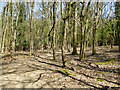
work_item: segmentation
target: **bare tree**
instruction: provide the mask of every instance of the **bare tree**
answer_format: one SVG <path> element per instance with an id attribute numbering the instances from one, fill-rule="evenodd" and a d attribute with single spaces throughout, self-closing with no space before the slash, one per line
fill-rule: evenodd
<path id="1" fill-rule="evenodd" d="M 95 8 L 94 11 L 94 17 L 93 26 L 92 37 L 93 35 L 92 44 L 92 55 L 96 54 L 95 45 L 95 39 L 97 27 L 98 23 L 97 25 L 98 21 L 98 17 L 99 9 L 99 3 L 98 1 L 94 7 Z"/>
<path id="2" fill-rule="evenodd" d="M 34 2 L 30 3 L 30 6 L 32 4 L 31 8 L 32 8 L 30 12 L 30 10 L 29 3 L 27 1 L 27 5 L 29 13 L 29 19 L 30 31 L 30 55 L 34 54 L 33 53 L 33 12 L 34 6 Z"/>
<path id="3" fill-rule="evenodd" d="M 83 49 L 83 32 L 84 28 L 83 27 L 84 17 L 84 13 L 85 1 L 84 3 L 83 1 L 81 10 L 80 15 L 80 26 L 81 24 L 80 31 L 81 29 L 80 37 L 81 35 L 80 42 L 80 54 L 79 59 L 81 60 L 82 59 L 84 54 Z"/>
<path id="4" fill-rule="evenodd" d="M 55 36 L 56 28 L 57 16 L 57 2 L 54 2 L 53 7 L 53 41 L 52 45 L 53 51 L 53 59 L 56 60 L 55 51 Z"/>
<path id="5" fill-rule="evenodd" d="M 10 7 L 10 3 L 11 2 L 7 3 L 5 11 L 5 15 L 4 18 L 5 16 L 4 24 L 2 29 L 3 29 L 2 42 L 2 46 L 1 44 L 2 48 L 1 53 L 4 53 L 5 47 L 6 36 L 7 32 L 8 25 L 9 13 Z M 6 15 L 7 13 L 7 17 Z M 7 48 L 7 45 L 6 46 Z"/>
<path id="6" fill-rule="evenodd" d="M 75 2 L 74 15 L 74 23 L 73 36 L 73 50 L 72 54 L 75 55 L 77 55 L 77 2 Z"/>
<path id="7" fill-rule="evenodd" d="M 67 66 L 66 65 L 66 61 L 64 60 L 65 58 L 65 52 L 66 38 L 66 26 L 67 20 L 69 17 L 71 9 L 71 5 L 75 2 L 70 2 L 69 4 L 69 8 L 68 6 L 69 10 L 66 16 L 64 18 L 63 11 L 62 5 L 63 7 L 62 3 L 64 2 L 61 2 L 61 13 L 62 19 L 64 23 L 63 25 L 63 29 L 62 36 L 63 34 L 62 39 L 62 45 L 61 50 L 62 48 L 61 52 L 62 50 L 62 57 L 63 67 Z"/>

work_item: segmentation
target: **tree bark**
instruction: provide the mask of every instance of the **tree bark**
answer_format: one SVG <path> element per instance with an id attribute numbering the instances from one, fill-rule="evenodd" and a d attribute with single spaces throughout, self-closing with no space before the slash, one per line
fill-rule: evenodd
<path id="1" fill-rule="evenodd" d="M 52 44 L 53 52 L 53 59 L 56 60 L 55 49 L 55 39 L 56 35 L 55 37 L 56 28 L 57 16 L 57 2 L 54 2 L 53 7 L 53 40 Z"/>
<path id="2" fill-rule="evenodd" d="M 79 59 L 82 60 L 83 56 L 83 33 L 84 27 L 83 29 L 84 16 L 84 12 L 85 2 L 83 2 L 83 3 L 80 15 L 80 26 L 81 24 L 80 31 L 81 29 L 80 37 L 81 35 L 80 42 L 80 54 Z"/>
<path id="3" fill-rule="evenodd" d="M 99 4 L 97 1 L 97 7 L 96 5 L 97 11 L 98 12 L 95 11 L 94 21 L 92 22 L 94 22 L 93 25 L 92 37 L 93 35 L 92 44 L 92 55 L 95 55 L 96 54 L 95 45 L 96 32 L 97 28 L 97 20 L 99 9 L 98 5 L 99 7 L 98 3 Z"/>
<path id="4" fill-rule="evenodd" d="M 14 16 L 14 6 L 12 2 L 12 18 L 11 16 L 12 22 L 12 28 L 11 26 L 12 32 L 11 30 L 12 34 L 12 50 L 14 53 L 15 49 L 15 43 L 14 38 L 15 36 L 14 35 L 16 31 L 14 29 L 14 24 L 13 20 Z"/>
<path id="5" fill-rule="evenodd" d="M 74 23 L 73 36 L 73 50 L 72 54 L 75 55 L 77 55 L 77 2 L 75 2 L 74 15 Z"/>
<path id="6" fill-rule="evenodd" d="M 63 33 L 62 46 L 62 57 L 63 67 L 67 66 L 64 64 L 66 63 L 65 60 L 65 48 L 66 42 L 65 44 L 66 36 L 66 21 L 68 20 L 64 20 L 64 28 L 62 29 L 64 29 L 62 33 Z"/>
<path id="7" fill-rule="evenodd" d="M 66 39 L 66 26 L 67 20 L 69 17 L 71 9 L 71 5 L 75 2 L 70 2 L 69 4 L 69 8 L 68 6 L 69 10 L 66 16 L 64 17 L 63 13 L 62 4 L 64 2 L 61 2 L 61 15 L 64 23 L 62 35 L 63 35 L 62 40 L 62 45 L 61 49 L 62 53 L 62 57 L 63 67 L 66 67 L 65 55 L 65 51 Z"/>
<path id="8" fill-rule="evenodd" d="M 5 23 L 3 27 L 3 35 L 2 39 L 3 37 L 2 42 L 2 48 L 1 53 L 4 53 L 5 47 L 6 45 L 5 44 L 7 31 L 8 21 L 9 17 L 9 13 L 10 1 L 8 5 L 6 5 L 5 16 Z M 7 18 L 6 15 L 6 10 L 7 12 Z"/>
<path id="9" fill-rule="evenodd" d="M 33 20 L 33 12 L 34 6 L 34 2 L 32 2 L 32 6 L 31 13 L 30 12 L 29 4 L 27 3 L 28 8 L 29 12 L 29 19 L 30 21 L 29 20 L 30 28 L 30 55 L 34 54 L 33 53 L 33 22 L 32 24 Z"/>

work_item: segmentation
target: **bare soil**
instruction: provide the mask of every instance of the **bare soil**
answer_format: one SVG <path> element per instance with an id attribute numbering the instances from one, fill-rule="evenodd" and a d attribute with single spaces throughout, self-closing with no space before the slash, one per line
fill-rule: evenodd
<path id="1" fill-rule="evenodd" d="M 56 53 L 57 59 L 56 61 L 52 59 L 52 50 L 45 50 L 41 51 L 41 50 L 36 51 L 34 56 L 29 56 L 29 52 L 18 52 L 10 54 L 4 54 L 0 59 L 2 63 L 1 67 L 2 75 L 0 75 L 1 79 L 2 77 L 2 82 L 0 82 L 0 86 L 3 88 L 97 88 L 120 87 L 120 52 L 117 51 L 117 47 L 115 45 L 114 47 L 111 51 L 110 47 L 96 47 L 97 53 L 96 55 L 91 55 L 91 49 L 89 48 L 86 49 L 86 58 L 81 61 L 79 61 L 79 55 L 71 55 L 72 52 L 67 52 L 66 50 L 66 55 L 67 67 L 65 68 L 62 67 L 61 55 L 61 51 L 59 49 Z M 78 51 L 79 53 L 79 49 L 78 47 Z"/>

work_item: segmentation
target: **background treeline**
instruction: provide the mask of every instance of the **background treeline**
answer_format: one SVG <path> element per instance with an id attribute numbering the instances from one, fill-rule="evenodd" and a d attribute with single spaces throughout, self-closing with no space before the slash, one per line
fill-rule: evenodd
<path id="1" fill-rule="evenodd" d="M 66 49 L 69 53 L 71 46 L 73 49 L 72 54 L 75 55 L 79 53 L 80 60 L 85 57 L 85 48 L 87 47 L 91 47 L 92 52 L 93 56 L 96 52 L 95 46 L 102 46 L 104 45 L 113 47 L 113 45 L 117 45 L 119 46 L 118 50 L 120 50 L 120 2 L 94 2 L 88 1 L 90 2 L 14 2 L 16 3 L 9 2 L 5 3 L 1 15 L 1 22 L 3 23 L 0 23 L 1 27 L 0 32 L 2 32 L 1 45 L 1 53 L 19 51 L 30 51 L 30 55 L 32 55 L 36 49 L 37 50 L 52 49 L 53 51 L 53 59 L 56 59 L 55 53 L 57 49 L 61 49 L 62 56 L 63 66 L 65 66 L 65 61 L 64 59 L 65 55 L 65 51 Z M 77 51 L 77 47 L 80 47 L 80 52 Z"/>

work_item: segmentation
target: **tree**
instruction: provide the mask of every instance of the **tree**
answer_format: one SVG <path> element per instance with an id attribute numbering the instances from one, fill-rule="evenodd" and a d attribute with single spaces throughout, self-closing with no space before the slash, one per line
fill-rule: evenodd
<path id="1" fill-rule="evenodd" d="M 95 7 L 93 8 L 95 8 L 94 13 L 94 19 L 93 24 L 92 37 L 93 35 L 92 42 L 92 55 L 95 55 L 96 54 L 95 45 L 95 40 L 96 36 L 95 38 L 96 34 L 97 26 L 98 21 L 97 18 L 98 20 L 99 7 L 99 2 L 97 2 Z"/>
<path id="2" fill-rule="evenodd" d="M 81 24 L 80 31 L 81 29 L 80 37 L 81 35 L 80 42 L 80 54 L 79 59 L 81 60 L 82 59 L 84 54 L 83 49 L 83 32 L 84 28 L 83 27 L 84 17 L 84 13 L 85 1 L 84 3 L 83 1 L 81 10 L 80 15 L 80 26 Z"/>
<path id="3" fill-rule="evenodd" d="M 77 55 L 77 2 L 75 2 L 74 13 L 74 23 L 73 36 L 73 50 L 72 54 L 75 55 Z"/>
<path id="4" fill-rule="evenodd" d="M 14 11 L 15 13 L 14 9 L 14 5 L 15 4 L 11 3 L 12 7 L 11 10 L 12 14 L 11 12 L 11 17 L 12 21 L 11 19 L 12 24 L 11 27 L 12 31 L 11 29 L 12 35 L 12 50 L 14 53 L 15 49 L 15 38 L 14 33 L 15 35 L 14 27 L 14 23 L 13 18 L 14 20 L 14 13 L 15 15 Z"/>
<path id="5" fill-rule="evenodd" d="M 115 2 L 115 12 L 116 24 L 117 22 L 116 27 L 117 34 L 118 40 L 119 50 L 120 52 L 120 2 L 117 0 L 117 2 Z"/>
<path id="6" fill-rule="evenodd" d="M 53 7 L 53 42 L 52 40 L 53 44 L 52 42 L 53 54 L 53 59 L 56 60 L 55 51 L 55 34 L 56 30 L 55 32 L 56 28 L 57 16 L 57 2 L 58 1 L 54 2 Z"/>
<path id="7" fill-rule="evenodd" d="M 0 43 L 2 43 L 1 47 L 2 47 L 1 53 L 4 53 L 5 49 L 5 46 L 6 46 L 7 49 L 7 45 L 5 45 L 5 44 L 6 40 L 7 29 L 8 25 L 9 13 L 10 7 L 10 3 L 11 2 L 7 3 L 5 8 L 3 12 L 4 14 L 5 12 L 4 16 L 3 25 L 2 24 L 3 28 L 2 26 L 3 31 L 2 38 L 2 42 Z"/>
<path id="8" fill-rule="evenodd" d="M 70 2 L 69 4 L 69 8 L 68 6 L 69 10 L 66 16 L 64 18 L 62 5 L 63 2 L 61 2 L 61 14 L 63 22 L 64 23 L 63 26 L 62 39 L 62 47 L 61 45 L 62 57 L 63 67 L 67 66 L 66 65 L 66 61 L 64 60 L 65 58 L 65 48 L 66 40 L 65 42 L 66 38 L 66 26 L 67 20 L 69 17 L 71 9 L 71 5 L 75 2 Z"/>
<path id="9" fill-rule="evenodd" d="M 18 22 L 20 11 L 18 7 L 19 7 L 18 3 L 15 5 L 17 6 L 16 11 L 17 9 L 16 16 L 15 28 L 13 38 L 14 36 L 13 45 L 13 49 L 15 52 L 16 47 L 16 43 L 17 35 L 17 30 Z"/>
<path id="10" fill-rule="evenodd" d="M 30 31 L 30 55 L 34 54 L 33 53 L 33 22 L 32 24 L 33 20 L 33 12 L 34 6 L 34 2 L 30 3 L 31 4 L 32 4 L 31 8 L 32 8 L 30 12 L 30 10 L 28 2 L 27 1 L 27 5 L 29 13 L 29 19 Z"/>

